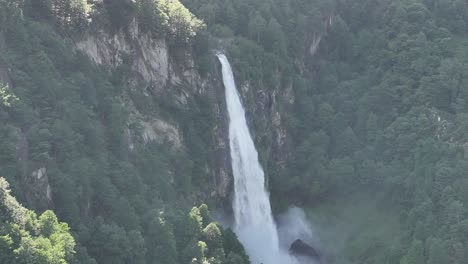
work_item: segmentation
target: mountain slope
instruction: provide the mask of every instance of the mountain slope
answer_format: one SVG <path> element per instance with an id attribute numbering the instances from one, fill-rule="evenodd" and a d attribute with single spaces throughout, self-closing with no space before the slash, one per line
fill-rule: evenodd
<path id="1" fill-rule="evenodd" d="M 231 182 L 223 88 L 214 50 L 224 50 L 232 63 L 252 132 L 267 175 L 273 207 L 277 213 L 291 204 L 299 204 L 327 220 L 351 209 L 370 212 L 371 219 L 341 215 L 351 222 L 349 230 L 341 237 L 322 232 L 331 245 L 334 239 L 346 241 L 340 251 L 329 250 L 331 263 L 419 263 L 465 263 L 468 252 L 466 229 L 468 197 L 465 193 L 466 177 L 467 69 L 467 39 L 468 5 L 465 1 L 427 0 L 376 1 L 208 0 L 178 1 L 165 0 L 39 1 L 1 0 L 0 13 L 0 76 L 2 83 L 0 93 L 7 103 L 0 106 L 0 171 L 11 183 L 13 192 L 21 202 L 39 212 L 52 208 L 60 219 L 69 223 L 78 244 L 77 255 L 81 261 L 94 259 L 100 263 L 151 263 L 163 256 L 166 263 L 181 263 L 203 251 L 199 228 L 181 232 L 193 217 L 187 214 L 191 208 L 204 202 L 229 209 Z M 206 258 L 230 255 L 223 243 L 224 254 L 208 251 Z M 383 243 L 374 243 L 375 236 L 391 238 Z M 345 202 L 349 199 L 357 200 L 355 207 Z M 320 207 L 321 203 L 331 206 L 329 211 Z M 388 224 L 380 218 L 388 215 Z M 376 202 L 362 201 L 361 196 Z"/>
<path id="2" fill-rule="evenodd" d="M 81 1 L 0 1 L 2 26 L 0 36 L 2 52 L 1 60 L 2 96 L 5 100 L 0 107 L 2 154 L 0 158 L 0 173 L 6 176 L 19 200 L 39 212 L 52 208 L 59 218 L 69 224 L 77 242 L 74 263 L 177 263 L 228 262 L 243 263 L 248 261 L 234 234 L 213 223 L 205 206 L 197 207 L 208 197 L 222 197 L 227 195 L 226 186 L 216 189 L 227 176 L 214 178 L 214 169 L 225 169 L 221 154 L 218 160 L 210 160 L 215 147 L 214 140 L 223 140 L 204 132 L 214 128 L 211 110 L 207 111 L 208 101 L 217 103 L 216 91 L 201 92 L 193 87 L 191 81 L 209 87 L 210 80 L 201 81 L 197 71 L 186 62 L 190 61 L 190 44 L 200 23 L 178 1 L 168 1 L 162 6 L 168 21 L 156 22 L 164 32 L 137 32 L 135 38 L 129 39 L 126 34 L 133 32 L 113 16 L 127 16 L 119 9 L 127 6 L 129 2 L 103 1 L 90 6 Z M 109 64 L 93 60 L 79 50 L 80 45 L 99 35 L 99 31 L 111 40 L 115 36 L 122 36 L 121 43 L 134 45 L 135 49 L 117 51 Z M 157 52 L 157 42 L 163 46 L 159 51 L 166 54 L 166 68 L 151 69 L 155 62 L 150 52 Z M 167 81 L 157 74 L 155 80 L 145 79 L 148 75 L 166 72 Z M 117 41 L 104 48 L 114 49 Z M 136 8 L 130 16 L 139 15 Z M 49 259 L 46 263 L 56 263 Z M 133 55 L 136 63 L 131 62 Z"/>

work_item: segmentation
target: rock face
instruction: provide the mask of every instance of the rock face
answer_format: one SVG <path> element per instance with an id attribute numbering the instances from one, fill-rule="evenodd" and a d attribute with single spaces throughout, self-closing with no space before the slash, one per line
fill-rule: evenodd
<path id="1" fill-rule="evenodd" d="M 131 65 L 133 72 L 138 73 L 129 81 L 134 83 L 143 81 L 151 85 L 153 89 L 159 90 L 163 89 L 166 85 L 170 78 L 169 74 L 171 70 L 169 60 L 168 48 L 165 40 L 152 38 L 147 34 L 143 34 L 139 32 L 138 24 L 135 20 L 131 24 L 127 32 L 122 31 L 114 35 L 111 35 L 103 31 L 91 34 L 76 44 L 78 48 L 88 55 L 95 63 L 108 66 L 115 68 L 119 66 L 123 63 L 130 63 L 125 60 L 131 60 Z"/>
<path id="2" fill-rule="evenodd" d="M 130 67 L 131 73 L 126 81 L 127 88 L 122 95 L 122 103 L 130 112 L 130 123 L 140 123 L 141 132 L 134 131 L 129 127 L 126 133 L 129 149 L 133 151 L 135 141 L 140 138 L 145 144 L 155 141 L 161 143 L 168 143 L 175 149 L 184 149 L 186 145 L 184 139 L 183 125 L 176 120 L 141 112 L 138 108 L 138 102 L 134 102 L 129 93 L 136 92 L 146 97 L 165 98 L 165 103 L 179 109 L 186 109 L 190 111 L 189 104 L 196 97 L 202 97 L 208 99 L 216 124 L 210 131 L 202 131 L 211 134 L 213 151 L 210 164 L 208 164 L 207 173 L 212 180 L 209 186 L 200 194 L 205 197 L 209 196 L 228 200 L 232 183 L 232 175 L 230 167 L 227 118 L 225 114 L 224 89 L 222 82 L 220 69 L 215 73 L 202 78 L 196 70 L 190 49 L 175 51 L 169 47 L 165 39 L 157 38 L 140 31 L 138 24 L 134 20 L 128 28 L 112 35 L 104 31 L 90 33 L 76 43 L 77 48 L 87 55 L 94 62 L 112 70 L 124 64 Z"/>
<path id="3" fill-rule="evenodd" d="M 153 141 L 157 141 L 160 143 L 168 143 L 175 148 L 179 148 L 182 147 L 182 138 L 180 134 L 181 133 L 178 128 L 174 125 L 159 119 L 155 119 L 150 122 L 141 122 L 143 126 L 143 140 L 147 143 Z"/>
<path id="4" fill-rule="evenodd" d="M 277 170 L 284 168 L 290 152 L 289 148 L 288 133 L 283 120 L 283 113 L 294 104 L 295 100 L 291 87 L 270 87 L 254 86 L 248 83 L 238 84 L 239 89 L 246 109 L 246 115 L 249 123 L 249 127 L 254 138 L 256 146 L 259 151 L 260 158 L 266 172 L 266 177 L 272 174 L 267 170 L 270 168 Z M 267 160 L 268 164 L 264 164 Z"/>
<path id="5" fill-rule="evenodd" d="M 228 136 L 228 120 L 220 65 L 216 65 L 218 69 L 202 78 L 196 70 L 192 54 L 189 49 L 183 50 L 183 61 L 180 61 L 180 51 L 175 51 L 169 47 L 165 40 L 156 38 L 140 31 L 138 24 L 134 20 L 128 28 L 112 35 L 104 31 L 98 31 L 87 35 L 76 43 L 77 48 L 86 54 L 97 64 L 113 69 L 125 64 L 130 67 L 132 73 L 126 81 L 128 85 L 127 89 L 122 96 L 122 102 L 131 113 L 131 121 L 139 123 L 143 129 L 140 136 L 129 128 L 127 132 L 129 149 L 133 149 L 135 140 L 140 137 L 146 143 L 153 141 L 168 142 L 175 148 L 182 149 L 186 146 L 184 140 L 183 125 L 174 120 L 165 119 L 160 116 L 149 115 L 138 110 L 137 103 L 131 100 L 130 91 L 137 91 L 146 97 L 169 98 L 167 103 L 176 107 L 190 110 L 190 101 L 197 97 L 202 97 L 208 100 L 215 120 L 215 124 L 211 131 L 205 131 L 211 135 L 213 153 L 207 168 L 207 172 L 212 180 L 207 189 L 202 191 L 204 196 L 218 197 L 228 202 L 232 187 L 232 177 Z M 252 87 L 247 83 L 239 84 L 246 109 L 247 117 L 251 122 L 250 127 L 255 137 L 262 159 L 271 162 L 273 167 L 282 166 L 287 158 L 287 132 L 284 128 L 280 111 L 280 103 L 292 104 L 294 100 L 291 89 L 279 87 L 272 88 Z"/>
<path id="6" fill-rule="evenodd" d="M 312 261 L 319 262 L 320 264 L 320 256 L 318 252 L 312 247 L 300 239 L 296 239 L 291 245 L 289 251 L 292 255 L 302 258 L 308 258 Z"/>
<path id="7" fill-rule="evenodd" d="M 47 167 L 41 167 L 36 170 L 32 171 L 30 177 L 28 177 L 27 182 L 29 187 L 26 196 L 28 200 L 35 204 L 35 207 L 40 210 L 45 210 L 53 206 L 53 200 L 51 186 L 49 185 L 49 181 L 47 173 Z"/>

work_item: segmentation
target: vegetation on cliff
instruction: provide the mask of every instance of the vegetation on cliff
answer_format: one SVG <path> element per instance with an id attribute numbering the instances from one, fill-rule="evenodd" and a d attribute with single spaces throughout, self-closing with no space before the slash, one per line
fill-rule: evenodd
<path id="1" fill-rule="evenodd" d="M 234 234 L 228 230 L 224 230 L 210 218 L 206 206 L 190 208 L 201 203 L 198 192 L 205 181 L 202 153 L 196 153 L 199 136 L 207 131 L 197 130 L 185 135 L 185 140 L 190 141 L 184 148 L 176 148 L 168 143 L 145 140 L 142 125 L 132 119 L 122 96 L 128 87 L 124 77 L 130 72 L 127 64 L 112 70 L 94 64 L 83 54 L 77 51 L 73 40 L 94 29 L 119 30 L 127 24 L 120 24 L 127 15 L 130 22 L 144 11 L 139 5 L 145 2 L 119 1 L 93 1 L 34 0 L 26 1 L 0 0 L 0 73 L 1 79 L 0 100 L 0 172 L 11 184 L 15 196 L 24 204 L 38 212 L 53 208 L 58 218 L 70 225 L 70 233 L 65 225 L 59 224 L 58 231 L 75 236 L 76 245 L 66 245 L 55 239 L 56 235 L 39 233 L 41 219 L 57 221 L 52 212 L 48 211 L 38 218 L 39 223 L 29 227 L 26 223 L 15 230 L 5 218 L 0 221 L 5 253 L 0 256 L 9 258 L 6 263 L 206 263 L 247 263 L 248 259 Z M 161 1 L 156 14 L 165 20 L 152 25 L 162 28 L 163 32 L 153 32 L 155 37 L 166 38 L 172 47 L 182 48 L 188 45 L 203 24 L 177 1 Z M 164 98 L 159 98 L 152 105 L 157 105 L 158 114 L 186 120 L 186 126 L 207 117 L 197 102 L 190 102 L 190 111 L 181 108 L 170 113 L 171 106 L 163 105 Z M 25 246 L 31 246 L 32 257 L 42 260 L 22 259 Z M 17 221 L 36 221 L 31 211 Z M 17 238 L 13 232 L 20 232 L 23 239 Z M 137 22 L 145 24 L 144 17 Z M 193 153 L 196 158 L 189 157 L 188 153 Z"/>
<path id="2" fill-rule="evenodd" d="M 291 139 L 291 155 L 284 169 L 274 164 L 269 169 L 273 203 L 280 208 L 292 203 L 311 206 L 330 201 L 341 201 L 360 192 L 379 199 L 373 210 L 378 211 L 384 207 L 391 213 L 391 219 L 398 219 L 398 229 L 390 229 L 380 238 L 376 236 L 349 238 L 347 251 L 338 254 L 347 254 L 349 258 L 342 256 L 330 257 L 330 263 L 465 263 L 468 250 L 465 227 L 468 216 L 468 201 L 464 190 L 466 185 L 466 126 L 468 109 L 467 52 L 468 5 L 465 1 L 425 0 L 393 1 L 382 0 L 378 1 L 298 1 L 250 0 L 234 1 L 186 0 L 185 5 L 206 22 L 212 35 L 231 39 L 229 49 L 238 81 L 251 83 L 250 87 L 266 87 L 280 91 L 292 87 L 295 101 L 291 110 L 286 102 L 282 113 Z M 357 248 L 354 240 L 361 240 Z"/>
<path id="3" fill-rule="evenodd" d="M 153 37 L 166 39 L 174 56 L 180 51 L 193 53 L 200 75 L 205 77 L 216 67 L 210 49 L 220 43 L 230 56 L 238 83 L 276 92 L 291 90 L 291 96 L 275 100 L 280 105 L 282 125 L 286 127 L 290 152 L 286 164 L 268 163 L 269 185 L 275 207 L 279 210 L 292 203 L 314 207 L 321 202 L 341 201 L 357 193 L 376 198 L 375 204 L 363 206 L 362 214 L 374 210 L 391 219 L 388 230 L 379 228 L 382 217 L 373 215 L 372 226 L 383 233 L 378 237 L 358 233 L 344 242 L 346 257 L 329 257 L 330 263 L 376 263 L 401 264 L 466 263 L 468 254 L 468 188 L 466 151 L 468 112 L 468 84 L 466 74 L 468 58 L 468 4 L 461 0 L 359 0 L 353 1 L 331 0 L 115 0 L 0 0 L 0 173 L 8 179 L 17 198 L 24 204 L 38 212 L 53 208 L 59 219 L 68 222 L 76 241 L 74 262 L 83 263 L 186 263 L 196 257 L 195 263 L 240 263 L 248 261 L 233 233 L 221 229 L 206 218 L 205 207 L 190 209 L 208 180 L 206 174 L 210 136 L 208 130 L 212 124 L 208 102 L 202 98 L 189 102 L 186 109 L 177 108 L 164 98 L 141 98 L 154 101 L 155 110 L 176 120 L 183 126 L 185 150 L 175 150 L 166 144 L 145 141 L 127 131 L 141 131 L 141 126 L 132 122 L 122 98 L 129 66 L 125 63 L 111 71 L 95 65 L 75 49 L 72 40 L 95 30 L 124 31 L 134 21 Z M 34 195 L 37 182 L 50 185 L 51 197 Z M 19 239 L 11 243 L 5 238 L 6 251 L 15 254 Z M 37 230 L 24 227 L 33 242 L 39 234 Z M 33 172 L 47 167 L 47 175 L 40 179 Z M 263 154 L 272 140 L 266 139 L 259 144 Z M 260 129 L 253 116 L 253 129 Z"/>
<path id="4" fill-rule="evenodd" d="M 39 216 L 33 211 L 26 209 L 17 202 L 15 198 L 10 195 L 9 185 L 4 178 L 0 178 L 0 263 L 19 264 L 25 264 L 29 263 L 40 264 L 47 264 L 52 263 L 56 264 L 69 263 L 73 258 L 75 243 L 74 239 L 70 233 L 69 228 L 67 224 L 58 222 L 57 218 L 52 211 L 46 211 Z"/>

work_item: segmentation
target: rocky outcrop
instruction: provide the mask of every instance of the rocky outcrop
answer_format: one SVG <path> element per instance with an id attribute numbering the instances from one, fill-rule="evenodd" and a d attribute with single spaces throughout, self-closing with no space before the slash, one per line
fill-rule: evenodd
<path id="1" fill-rule="evenodd" d="M 182 109 L 189 107 L 189 102 L 196 97 L 207 98 L 215 118 L 215 124 L 212 130 L 205 132 L 211 134 L 214 149 L 207 171 L 211 179 L 211 183 L 204 192 L 203 196 L 218 197 L 227 201 L 231 193 L 232 185 L 232 178 L 228 137 L 228 122 L 220 66 L 213 72 L 202 78 L 195 69 L 195 64 L 189 50 L 184 50 L 183 61 L 180 61 L 180 51 L 171 50 L 164 39 L 156 38 L 140 31 L 137 23 L 133 21 L 127 30 L 123 30 L 113 35 L 103 31 L 99 31 L 89 34 L 77 42 L 77 48 L 89 56 L 96 63 L 114 69 L 123 64 L 129 66 L 132 72 L 127 82 L 129 90 L 136 90 L 146 96 L 161 97 L 168 98 L 166 103 Z M 287 158 L 287 132 L 283 123 L 281 111 L 285 104 L 289 105 L 295 103 L 291 87 L 277 87 L 273 88 L 251 87 L 249 83 L 239 85 L 247 110 L 247 117 L 251 122 L 250 126 L 253 133 L 263 161 L 268 160 L 274 168 L 283 166 Z M 150 116 L 137 110 L 137 102 L 133 102 L 127 90 L 122 96 L 122 102 L 131 113 L 132 122 L 139 122 L 142 128 L 141 135 L 134 135 L 135 131 L 127 131 L 129 148 L 133 150 L 135 138 L 140 138 L 146 143 L 153 141 L 170 143 L 174 148 L 183 149 L 185 145 L 182 127 L 178 120 L 167 120 L 159 116 Z"/>
<path id="2" fill-rule="evenodd" d="M 291 245 L 289 249 L 290 254 L 291 254 L 302 259 L 307 258 L 316 263 L 320 263 L 320 256 L 318 252 L 312 247 L 300 239 L 296 239 Z"/>
<path id="3" fill-rule="evenodd" d="M 311 43 L 309 47 L 309 52 L 311 56 L 314 56 L 317 52 L 319 48 L 321 42 L 324 35 L 326 35 L 328 29 L 334 25 L 335 20 L 335 16 L 333 15 L 329 15 L 326 19 L 324 26 L 325 32 L 321 33 L 316 33 L 316 32 L 311 35 L 313 35 L 312 38 Z"/>
<path id="4" fill-rule="evenodd" d="M 140 31 L 138 24 L 134 20 L 128 28 L 112 35 L 104 31 L 99 31 L 89 34 L 76 42 L 77 48 L 86 54 L 97 64 L 105 66 L 112 70 L 124 64 L 130 67 L 132 73 L 126 81 L 128 85 L 127 89 L 122 96 L 122 102 L 130 112 L 131 117 L 129 123 L 139 123 L 141 128 L 138 136 L 129 128 L 126 133 L 129 149 L 133 151 L 135 140 L 141 139 L 145 144 L 153 141 L 170 144 L 174 149 L 185 149 L 184 134 L 181 128 L 180 120 L 166 119 L 160 116 L 149 115 L 138 110 L 138 102 L 133 102 L 129 94 L 131 90 L 141 93 L 146 97 L 165 98 L 165 103 L 180 109 L 188 109 L 188 103 L 196 97 L 208 98 L 216 120 L 216 124 L 211 131 L 204 131 L 212 135 L 214 151 L 211 160 L 213 164 L 208 164 L 208 173 L 213 180 L 201 196 L 218 197 L 225 200 L 229 197 L 231 188 L 232 178 L 230 170 L 229 147 L 227 136 L 227 118 L 225 114 L 224 89 L 222 85 L 220 72 L 201 78 L 195 68 L 195 64 L 189 50 L 177 51 L 171 50 L 165 39 L 157 38 Z M 179 54 L 183 52 L 182 61 Z"/>
<path id="5" fill-rule="evenodd" d="M 181 133 L 178 128 L 174 125 L 164 121 L 164 120 L 155 119 L 148 122 L 141 122 L 143 126 L 143 134 L 142 136 L 145 143 L 151 142 L 152 141 L 156 141 L 160 143 L 168 143 L 175 148 L 179 148 L 182 147 L 182 142 Z"/>
<path id="6" fill-rule="evenodd" d="M 115 34 L 111 34 L 103 30 L 88 34 L 76 43 L 77 48 L 89 56 L 95 63 L 109 67 L 115 68 L 123 64 L 130 66 L 133 74 L 128 80 L 130 86 L 147 85 L 150 91 L 155 94 L 163 92 L 166 87 L 187 84 L 196 89 L 201 81 L 195 70 L 195 65 L 190 53 L 185 51 L 183 64 L 179 62 L 170 54 L 167 42 L 164 38 L 158 38 L 146 33 L 140 31 L 138 23 L 134 20 L 126 30 L 122 30 Z M 179 96 L 182 104 L 187 101 L 183 98 L 187 95 L 182 92 Z"/>
<path id="7" fill-rule="evenodd" d="M 215 144 L 215 156 L 214 171 L 216 176 L 214 178 L 215 188 L 210 195 L 214 196 L 221 196 L 224 200 L 224 202 L 230 202 L 229 197 L 230 197 L 233 184 L 233 180 L 231 164 L 229 140 L 228 136 L 229 132 L 229 121 L 227 111 L 227 107 L 225 99 L 225 93 L 224 86 L 222 82 L 222 73 L 219 67 L 217 73 L 213 78 L 213 81 L 216 85 L 216 89 L 212 90 L 213 95 L 216 99 L 213 108 L 216 118 L 216 126 L 214 127 L 212 132 Z"/>
<path id="8" fill-rule="evenodd" d="M 52 190 L 50 185 L 46 167 L 40 167 L 33 171 L 32 171 L 30 175 L 26 180 L 27 187 L 28 191 L 26 193 L 27 198 L 30 203 L 35 205 L 38 210 L 45 210 L 52 207 L 53 203 Z"/>
<path id="9" fill-rule="evenodd" d="M 283 121 L 283 113 L 296 101 L 292 91 L 292 87 L 268 87 L 257 86 L 253 87 L 248 83 L 243 83 L 240 89 L 246 109 L 247 118 L 250 122 L 249 126 L 253 134 L 260 157 L 263 162 L 267 161 L 269 163 L 264 165 L 268 175 L 268 167 L 277 170 L 283 169 L 289 156 L 289 144 L 286 127 Z"/>
<path id="10" fill-rule="evenodd" d="M 317 51 L 319 46 L 322 39 L 322 36 L 320 35 L 314 35 L 312 42 L 310 46 L 309 51 L 310 55 L 313 56 L 315 55 Z"/>
<path id="11" fill-rule="evenodd" d="M 123 64 L 130 64 L 135 75 L 129 81 L 135 84 L 139 82 L 145 82 L 150 85 L 154 90 L 159 91 L 165 87 L 171 77 L 170 76 L 171 67 L 169 60 L 168 48 L 165 40 L 153 38 L 147 34 L 140 33 L 137 22 L 135 21 L 130 24 L 128 31 L 121 31 L 113 36 L 105 31 L 99 31 L 93 34 L 88 35 L 76 44 L 78 48 L 85 53 L 97 64 L 109 66 L 115 68 Z"/>

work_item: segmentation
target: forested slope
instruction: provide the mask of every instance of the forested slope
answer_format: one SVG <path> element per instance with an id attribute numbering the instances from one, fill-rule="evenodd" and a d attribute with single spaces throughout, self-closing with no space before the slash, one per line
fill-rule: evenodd
<path id="1" fill-rule="evenodd" d="M 0 263 L 9 263 L 13 264 L 20 263 L 65 263 L 73 259 L 75 241 L 69 232 L 69 228 L 67 224 L 58 222 L 57 218 L 52 211 L 47 211 L 43 213 L 38 217 L 36 213 L 21 206 L 10 194 L 9 186 L 4 178 L 0 178 L 0 228 L 1 232 L 0 241 Z"/>
<path id="2" fill-rule="evenodd" d="M 372 220 L 361 218 L 378 236 L 356 233 L 353 238 L 342 236 L 343 252 L 330 250 L 329 263 L 372 263 L 405 264 L 466 263 L 468 259 L 468 185 L 466 152 L 468 121 L 468 81 L 466 76 L 468 56 L 468 4 L 461 0 L 235 0 L 188 0 L 180 1 L 148 0 L 67 1 L 0 0 L 0 77 L 2 81 L 0 115 L 0 174 L 11 183 L 13 192 L 26 206 L 39 212 L 52 208 L 61 221 L 67 221 L 77 242 L 75 258 L 78 263 L 186 263 L 194 257 L 214 263 L 241 263 L 246 261 L 243 251 L 231 234 L 205 222 L 205 206 L 189 213 L 191 206 L 213 201 L 210 158 L 217 145 L 224 145 L 210 129 L 218 126 L 223 116 L 210 110 L 215 103 L 202 93 L 179 98 L 190 98 L 187 104 L 174 103 L 173 97 L 161 96 L 153 86 L 134 82 L 131 57 L 124 53 L 114 67 L 99 65 L 77 49 L 75 44 L 102 31 L 112 34 L 127 34 L 134 23 L 153 38 L 166 41 L 173 65 L 188 65 L 191 57 L 200 84 L 216 78 L 218 66 L 212 50 L 225 49 L 232 63 L 261 158 L 268 175 L 272 202 L 277 212 L 294 203 L 318 212 L 317 205 L 331 203 L 338 209 L 327 212 L 333 216 L 355 205 L 340 202 L 358 194 L 374 202 L 360 202 L 361 214 L 379 214 Z M 143 116 L 156 116 L 180 125 L 182 149 L 163 142 L 145 140 L 144 131 L 127 101 L 131 101 Z M 168 94 L 185 93 L 191 84 L 183 82 L 165 87 Z"/>
<path id="3" fill-rule="evenodd" d="M 178 107 L 166 98 L 153 99 L 134 93 L 140 99 L 137 111 L 130 107 L 130 87 L 144 87 L 129 84 L 130 66 L 124 63 L 114 68 L 96 64 L 85 54 L 79 51 L 76 44 L 88 34 L 101 30 L 112 34 L 126 31 L 127 24 L 135 19 L 145 31 L 177 50 L 189 50 L 196 32 L 204 25 L 177 1 L 163 1 L 156 7 L 153 2 L 109 1 L 90 3 L 83 1 L 6 1 L 0 1 L 0 70 L 1 74 L 0 135 L 0 173 L 10 182 L 14 194 L 22 203 L 40 213 L 52 208 L 60 220 L 68 223 L 77 243 L 57 252 L 61 258 L 50 258 L 45 238 L 40 230 L 30 236 L 41 236 L 38 243 L 40 259 L 23 258 L 21 246 L 29 236 L 18 242 L 16 238 L 10 243 L 11 230 L 3 227 L 9 220 L 2 219 L 2 249 L 18 262 L 1 263 L 113 263 L 247 263 L 248 259 L 234 234 L 214 223 L 201 198 L 206 196 L 205 153 L 199 150 L 210 151 L 209 134 L 201 129 L 212 121 L 203 109 L 206 104 L 202 99 L 190 98 L 187 102 L 191 107 Z M 170 140 L 146 127 L 138 114 L 149 116 L 155 112 L 160 119 L 155 121 L 161 130 L 170 130 L 174 137 Z M 184 123 L 192 133 L 184 133 L 183 146 L 179 146 L 185 127 L 175 127 L 169 121 Z M 33 217 L 29 220 L 29 213 L 17 221 L 37 221 Z M 29 232 L 35 232 L 36 227 L 22 225 Z M 45 213 L 39 221 L 51 213 Z"/>
<path id="4" fill-rule="evenodd" d="M 467 200 L 466 192 L 467 174 L 466 145 L 467 103 L 467 38 L 468 6 L 465 1 L 427 1 L 421 0 L 399 1 L 199 1 L 184 1 L 198 16 L 206 21 L 209 29 L 215 36 L 232 38 L 228 50 L 234 62 L 239 82 L 245 80 L 259 86 L 284 89 L 292 86 L 295 100 L 293 106 L 284 110 L 282 114 L 288 125 L 291 155 L 284 169 L 275 168 L 271 174 L 272 199 L 277 198 L 276 206 L 285 206 L 292 202 L 306 206 L 349 199 L 356 193 L 367 194 L 367 198 L 381 201 L 361 213 L 386 211 L 399 222 L 398 229 L 388 231 L 392 237 L 391 241 L 381 241 L 379 237 L 356 234 L 354 240 L 364 240 L 359 246 L 351 245 L 351 240 L 342 242 L 355 250 L 348 257 L 336 256 L 336 262 L 367 263 L 465 263 L 468 250 L 466 238 Z M 368 222 L 378 230 L 379 222 Z M 382 217 L 381 230 L 385 230 Z"/>

